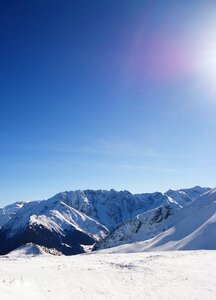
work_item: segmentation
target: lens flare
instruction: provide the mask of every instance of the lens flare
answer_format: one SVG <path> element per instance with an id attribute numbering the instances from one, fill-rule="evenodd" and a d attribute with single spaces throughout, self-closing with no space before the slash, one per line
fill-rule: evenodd
<path id="1" fill-rule="evenodd" d="M 135 32 L 128 49 L 127 60 L 124 64 L 124 73 L 128 76 L 127 80 L 140 87 L 147 80 L 154 81 L 158 84 L 170 84 L 181 81 L 190 84 L 195 93 L 201 93 L 211 100 L 216 98 L 216 5 L 211 9 L 209 8 L 203 12 L 196 13 L 194 17 L 189 19 L 176 30 L 165 26 L 151 31 L 151 35 L 149 35 L 149 28 L 145 29 L 148 25 L 143 17 L 143 22 L 140 22 L 136 32 Z"/>
<path id="2" fill-rule="evenodd" d="M 197 40 L 195 43 L 196 46 L 194 50 L 194 54 L 192 62 L 193 64 L 193 70 L 196 77 L 202 88 L 203 88 L 208 92 L 209 96 L 216 96 L 216 22 L 212 29 L 212 24 L 206 24 L 206 29 L 202 30 L 197 38 Z"/>

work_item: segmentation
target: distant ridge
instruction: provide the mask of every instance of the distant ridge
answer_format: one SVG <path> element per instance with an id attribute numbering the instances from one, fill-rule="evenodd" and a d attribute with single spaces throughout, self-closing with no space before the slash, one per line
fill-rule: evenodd
<path id="1" fill-rule="evenodd" d="M 131 225 L 136 232 L 145 222 L 145 231 L 140 240 L 154 237 L 161 230 L 165 230 L 168 228 L 160 225 L 165 224 L 182 209 L 195 201 L 196 198 L 206 194 L 211 189 L 196 187 L 189 189 L 184 189 L 176 191 L 170 190 L 163 194 L 159 192 L 152 193 L 134 194 L 134 195 L 127 191 L 103 190 L 91 190 L 63 192 L 56 195 L 48 200 L 36 201 L 25 203 L 21 202 L 10 205 L 0 210 L 0 254 L 4 255 L 15 249 L 30 243 L 49 248 L 55 249 L 59 252 L 68 255 L 83 253 L 88 249 L 93 247 L 112 246 L 119 243 L 118 236 L 114 233 L 121 229 L 121 243 L 132 241 L 133 234 L 129 232 Z M 115 236 L 115 243 L 107 242 L 111 236 Z M 127 232 L 123 230 L 126 225 Z"/>

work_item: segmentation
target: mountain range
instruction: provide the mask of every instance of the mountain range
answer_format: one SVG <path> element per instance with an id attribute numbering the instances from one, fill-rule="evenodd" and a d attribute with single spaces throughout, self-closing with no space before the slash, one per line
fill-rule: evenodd
<path id="1" fill-rule="evenodd" d="M 190 189 L 170 190 L 165 193 L 158 192 L 154 193 L 132 194 L 128 191 L 102 190 L 91 190 L 62 192 L 47 200 L 27 202 L 18 202 L 0 209 L 0 255 L 4 255 L 20 247 L 29 247 L 29 245 L 38 245 L 48 249 L 55 249 L 57 253 L 68 255 L 83 253 L 91 250 L 128 252 L 162 250 L 195 249 L 216 249 L 216 224 L 216 189 L 204 188 L 197 186 Z M 108 250 L 100 250 L 108 248 Z"/>

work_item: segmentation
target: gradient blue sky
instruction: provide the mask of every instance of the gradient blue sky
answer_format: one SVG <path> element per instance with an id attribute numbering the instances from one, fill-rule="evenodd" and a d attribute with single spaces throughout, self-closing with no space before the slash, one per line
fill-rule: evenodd
<path id="1" fill-rule="evenodd" d="M 0 206 L 19 200 L 27 201 L 46 198 L 60 191 L 91 188 L 96 189 L 125 189 L 135 192 L 165 191 L 169 188 L 189 187 L 194 185 L 215 186 L 216 168 L 216 141 L 215 137 L 216 127 L 216 35 L 216 8 L 215 1 L 174 1 L 151 1 L 107 0 L 103 1 L 63 0 L 20 0 L 0 1 L 0 35 L 1 39 L 0 52 L 1 68 L 0 77 Z"/>

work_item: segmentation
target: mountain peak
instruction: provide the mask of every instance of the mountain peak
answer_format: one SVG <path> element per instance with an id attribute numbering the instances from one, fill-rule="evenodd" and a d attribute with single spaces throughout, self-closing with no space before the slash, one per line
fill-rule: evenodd
<path id="1" fill-rule="evenodd" d="M 166 230 L 167 219 L 172 219 L 171 215 L 175 215 L 185 207 L 188 206 L 188 210 L 195 199 L 201 199 L 192 207 L 198 207 L 208 203 L 204 199 L 215 198 L 214 190 L 209 192 L 209 188 L 203 188 L 198 186 L 190 189 L 170 190 L 164 194 L 159 192 L 138 194 L 132 194 L 128 191 L 104 190 L 81 190 L 61 192 L 46 200 L 36 201 L 25 203 L 20 202 L 8 206 L 0 210 L 0 224 L 2 224 L 0 231 L 0 253 L 4 254 L 16 248 L 29 243 L 38 244 L 48 248 L 54 248 L 65 254 L 73 254 L 82 253 L 86 251 L 85 249 L 104 238 L 111 232 L 117 228 L 124 231 L 126 227 L 128 231 L 127 237 L 132 234 L 130 230 L 135 233 L 139 228 L 140 224 L 144 224 L 146 234 L 139 237 L 141 239 L 145 237 L 151 237 L 161 230 Z"/>

